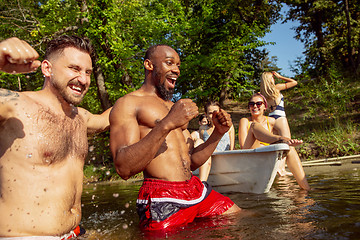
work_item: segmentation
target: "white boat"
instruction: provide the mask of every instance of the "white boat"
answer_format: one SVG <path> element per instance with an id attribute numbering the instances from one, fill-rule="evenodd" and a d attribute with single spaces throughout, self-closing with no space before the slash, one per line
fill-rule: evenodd
<path id="1" fill-rule="evenodd" d="M 289 146 L 286 144 L 276 144 L 253 149 L 236 150 L 219 152 L 214 152 L 212 156 L 212 161 L 210 174 L 207 182 L 217 191 L 221 193 L 230 192 L 261 193 L 265 193 L 269 191 L 275 178 L 279 164 L 285 152 L 289 150 Z"/>

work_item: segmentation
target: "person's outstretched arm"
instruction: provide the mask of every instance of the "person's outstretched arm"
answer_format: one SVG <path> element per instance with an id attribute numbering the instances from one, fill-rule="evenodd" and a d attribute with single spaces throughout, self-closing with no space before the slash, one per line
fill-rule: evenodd
<path id="1" fill-rule="evenodd" d="M 108 130 L 110 125 L 109 118 L 110 112 L 112 108 L 106 109 L 103 113 L 99 114 L 93 114 L 85 109 L 79 107 L 79 112 L 82 116 L 86 124 L 88 130 L 88 134 L 92 134 L 102 132 Z"/>

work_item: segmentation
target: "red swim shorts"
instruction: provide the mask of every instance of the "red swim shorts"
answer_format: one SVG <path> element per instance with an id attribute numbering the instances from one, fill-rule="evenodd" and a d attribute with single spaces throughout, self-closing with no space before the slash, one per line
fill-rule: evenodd
<path id="1" fill-rule="evenodd" d="M 79 226 L 76 227 L 76 228 L 69 233 L 62 236 L 60 239 L 63 240 L 73 239 L 79 236 L 84 234 L 85 233 L 85 229 Z"/>
<path id="2" fill-rule="evenodd" d="M 175 226 L 183 225 L 192 222 L 195 218 L 208 217 L 222 214 L 235 204 L 230 199 L 211 189 L 211 187 L 205 182 L 201 182 L 198 177 L 193 176 L 190 180 L 178 182 L 173 182 L 161 180 L 145 179 L 140 189 L 136 205 L 140 220 L 140 226 L 145 230 L 159 230 Z"/>

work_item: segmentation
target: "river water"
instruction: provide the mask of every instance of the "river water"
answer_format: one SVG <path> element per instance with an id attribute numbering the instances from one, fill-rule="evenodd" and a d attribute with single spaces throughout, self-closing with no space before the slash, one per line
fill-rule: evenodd
<path id="1" fill-rule="evenodd" d="M 139 230 L 135 202 L 141 182 L 135 183 L 123 183 L 91 184 L 85 185 L 82 199 L 83 207 L 82 226 L 88 231 L 82 239 L 99 239 L 103 240 L 132 239 L 360 239 L 360 165 L 349 169 L 336 171 L 312 173 L 308 175 L 308 180 L 313 190 L 308 192 L 299 189 L 293 177 L 277 177 L 269 193 L 261 194 L 232 193 L 226 194 L 240 207 L 247 210 L 250 216 L 242 217 L 236 215 L 198 220 L 184 227 L 163 233 L 145 233 Z"/>

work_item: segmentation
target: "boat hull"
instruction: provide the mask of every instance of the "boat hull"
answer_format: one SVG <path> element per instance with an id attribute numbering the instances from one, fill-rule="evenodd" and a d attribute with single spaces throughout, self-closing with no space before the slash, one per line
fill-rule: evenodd
<path id="1" fill-rule="evenodd" d="M 217 191 L 221 193 L 232 192 L 258 193 L 265 193 L 269 191 L 275 178 L 279 164 L 285 152 L 289 150 L 289 146 L 286 144 L 276 144 L 253 149 L 235 150 L 231 151 L 217 152 L 213 153 L 212 158 L 211 171 L 207 182 Z"/>

